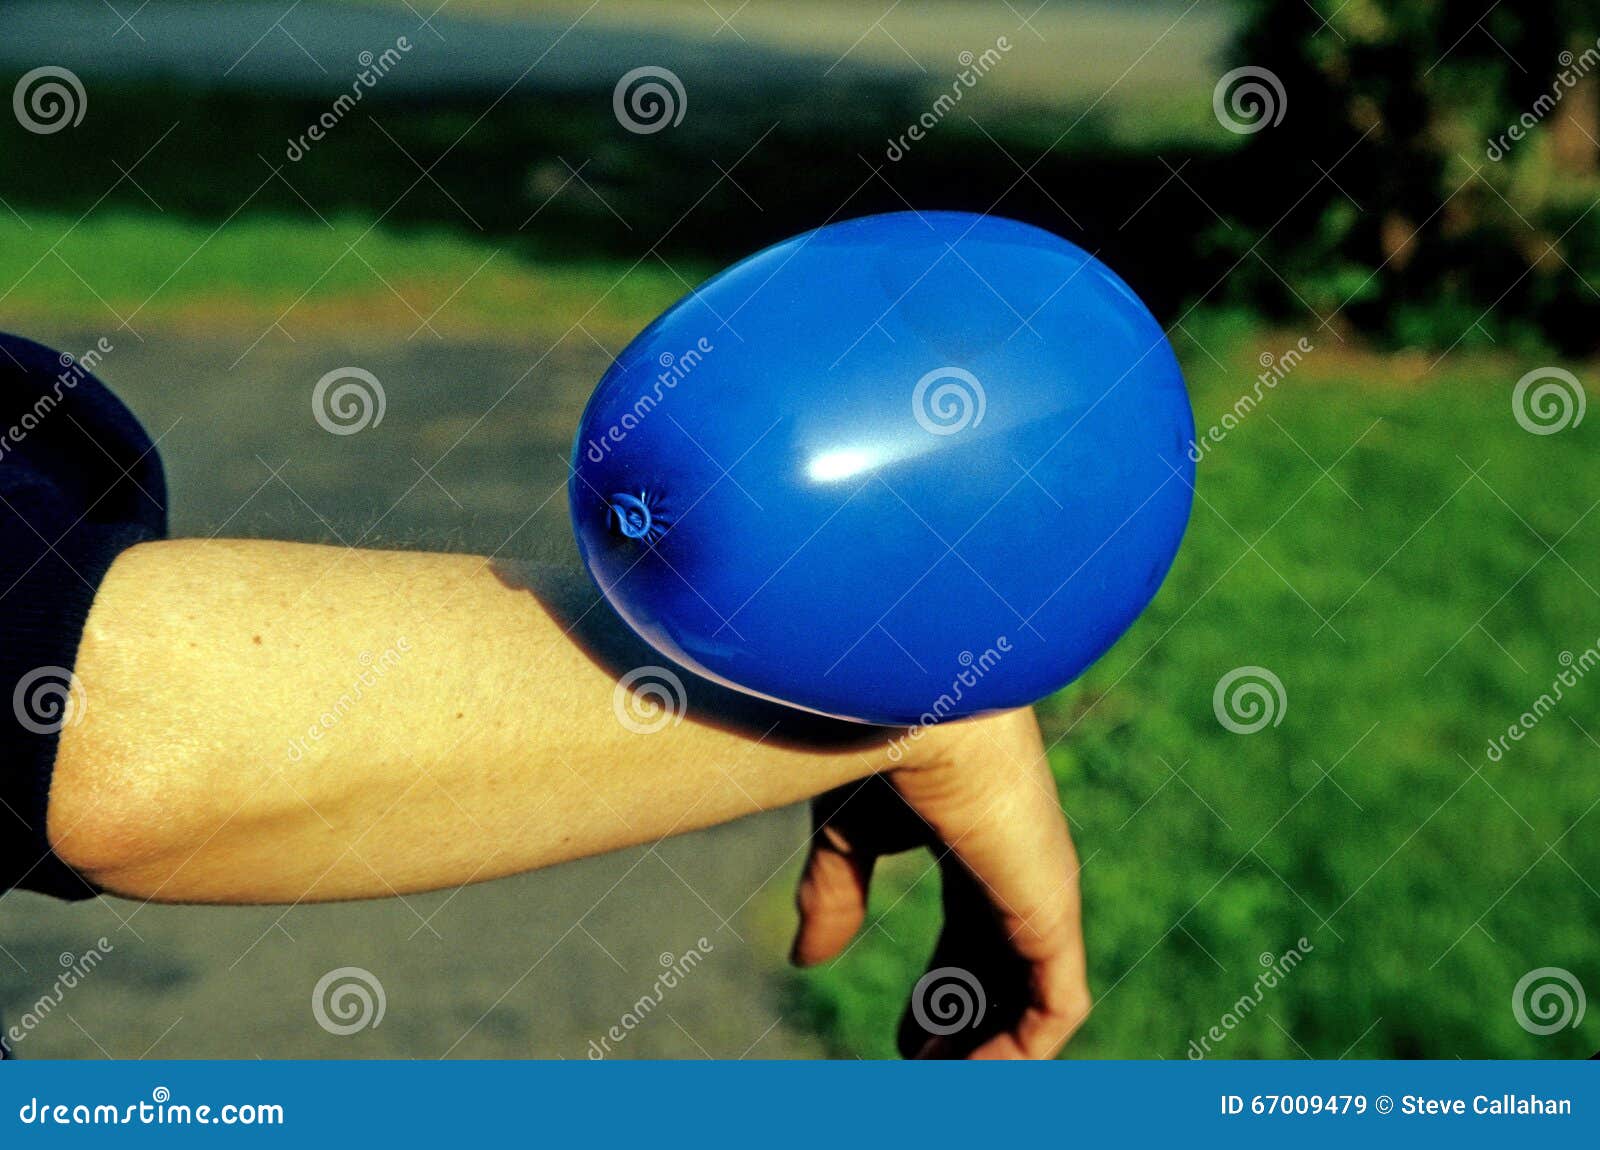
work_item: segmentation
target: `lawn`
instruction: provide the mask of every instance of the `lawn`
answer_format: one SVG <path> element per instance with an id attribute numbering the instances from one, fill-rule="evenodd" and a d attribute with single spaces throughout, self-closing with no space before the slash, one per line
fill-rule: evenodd
<path id="1" fill-rule="evenodd" d="M 356 322 L 366 334 L 420 332 L 520 335 L 533 331 L 560 334 L 578 324 L 616 347 L 710 270 L 687 262 L 653 257 L 634 266 L 620 260 L 545 260 L 528 256 L 526 245 L 513 250 L 464 239 L 446 229 L 402 229 L 347 215 L 319 222 L 244 215 L 218 226 L 189 220 L 101 209 L 86 217 L 24 210 L 0 224 L 0 324 L 16 330 L 70 316 L 84 323 L 139 330 L 148 323 L 278 325 L 288 334 L 337 332 Z"/>
<path id="2" fill-rule="evenodd" d="M 1527 971 L 1554 965 L 1600 987 L 1600 816 L 1593 815 L 1600 747 L 1600 675 L 1579 676 L 1600 635 L 1600 489 L 1593 421 L 1538 437 L 1513 418 L 1511 391 L 1533 363 L 1463 354 L 1372 355 L 1313 330 L 1267 331 L 1235 316 L 1189 318 L 1177 341 L 1201 429 L 1218 423 L 1261 370 L 1259 355 L 1284 353 L 1304 334 L 1315 348 L 1200 463 L 1196 507 L 1179 560 L 1156 601 L 1129 634 L 1081 680 L 1039 707 L 1062 800 L 1072 819 L 1081 856 L 1091 980 L 1098 1006 L 1069 1051 L 1071 1057 L 1588 1057 L 1600 1044 L 1596 1020 L 1543 1037 L 1517 1024 L 1512 989 Z M 937 913 L 937 876 L 923 857 L 899 861 L 876 890 L 870 927 L 844 961 L 791 980 L 792 1001 L 843 1055 L 891 1056 L 895 1016 L 931 945 Z M 1218 680 L 1240 666 L 1266 667 L 1284 687 L 1275 725 L 1239 735 L 1220 724 L 1212 702 Z M 1531 710 L 1573 658 L 1576 682 L 1548 714 Z M 1489 742 L 1528 711 L 1533 729 L 1491 756 Z M 1257 980 L 1292 947 L 1304 955 L 1290 973 Z"/>

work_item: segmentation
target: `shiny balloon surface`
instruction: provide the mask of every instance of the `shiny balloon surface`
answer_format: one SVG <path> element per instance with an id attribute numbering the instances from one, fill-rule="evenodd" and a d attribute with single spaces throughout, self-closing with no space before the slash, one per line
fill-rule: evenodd
<path id="1" fill-rule="evenodd" d="M 609 603 L 640 636 L 668 657 L 739 690 L 824 714 L 871 723 L 912 725 L 1028 704 L 1070 682 L 1118 638 L 1155 594 L 1176 553 L 1191 507 L 1193 422 L 1180 371 L 1161 328 L 1133 292 L 1104 265 L 1062 238 L 1017 222 L 958 213 L 901 213 L 837 223 L 775 245 L 722 272 L 666 311 L 627 347 L 592 395 L 575 440 L 569 501 L 581 555 Z"/>

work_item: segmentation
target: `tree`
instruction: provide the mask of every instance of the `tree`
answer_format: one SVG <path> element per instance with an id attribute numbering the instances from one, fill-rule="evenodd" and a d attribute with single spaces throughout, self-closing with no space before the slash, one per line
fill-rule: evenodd
<path id="1" fill-rule="evenodd" d="M 1283 118 L 1275 124 L 1257 121 L 1244 149 L 1240 176 L 1271 192 L 1241 199 L 1249 216 L 1234 287 L 1250 299 L 1277 308 L 1310 307 L 1327 327 L 1354 326 L 1405 343 L 1445 346 L 1546 340 L 1572 351 L 1597 347 L 1593 308 L 1600 303 L 1600 75 L 1600 4 L 1563 0 L 1524 5 L 1422 0 L 1254 0 L 1235 48 L 1236 64 L 1272 73 L 1282 87 Z"/>

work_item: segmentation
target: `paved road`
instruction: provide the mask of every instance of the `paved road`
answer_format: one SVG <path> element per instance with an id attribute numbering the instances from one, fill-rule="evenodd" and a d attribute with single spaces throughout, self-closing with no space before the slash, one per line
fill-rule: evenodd
<path id="1" fill-rule="evenodd" d="M 681 957 L 705 937 L 710 953 L 616 1050 L 630 1057 L 812 1056 L 818 1043 L 782 1020 L 777 975 L 787 920 L 779 911 L 805 829 L 804 812 L 789 809 L 666 843 L 655 851 L 630 851 L 451 893 L 363 904 L 242 909 L 160 907 L 108 900 L 70 906 L 19 893 L 0 901 L 0 1015 L 11 1026 L 53 985 L 63 955 L 80 956 L 104 935 L 114 949 L 20 1044 L 19 1057 L 579 1057 L 654 984 L 665 956 Z M 175 533 L 239 535 L 464 550 L 528 557 L 570 553 L 564 493 L 527 515 L 563 483 L 569 432 L 607 360 L 597 348 L 563 345 L 517 383 L 548 346 L 395 341 L 371 345 L 265 339 L 233 372 L 227 368 L 258 332 L 189 339 L 146 334 L 144 344 L 124 336 L 101 372 L 163 442 Z M 323 373 L 350 364 L 372 371 L 385 387 L 384 422 L 355 436 L 328 435 L 312 420 L 310 389 Z M 322 974 L 348 965 L 377 975 L 387 999 L 382 1025 L 343 1038 L 326 1033 L 312 1018 L 311 992 Z M 36 332 L 59 347 L 81 350 L 99 333 Z M 428 479 L 420 469 L 445 455 Z M 488 419 L 475 422 L 509 388 Z"/>

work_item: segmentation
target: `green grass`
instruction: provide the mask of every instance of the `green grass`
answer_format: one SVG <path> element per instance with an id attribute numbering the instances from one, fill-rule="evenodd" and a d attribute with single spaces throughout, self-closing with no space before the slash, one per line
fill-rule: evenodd
<path id="1" fill-rule="evenodd" d="M 1082 856 L 1087 938 L 1097 1009 L 1068 1052 L 1075 1057 L 1179 1058 L 1255 986 L 1263 955 L 1279 955 L 1306 937 L 1310 955 L 1213 1047 L 1214 1057 L 1583 1057 L 1600 1048 L 1600 1018 L 1544 1038 L 1525 1031 L 1511 1013 L 1512 988 L 1530 968 L 1561 966 L 1600 992 L 1600 814 L 1588 814 L 1600 793 L 1600 671 L 1593 672 L 1498 763 L 1486 758 L 1487 743 L 1549 690 L 1564 657 L 1600 643 L 1600 515 L 1588 514 L 1600 491 L 1596 420 L 1541 438 L 1514 421 L 1509 397 L 1518 378 L 1536 363 L 1452 355 L 1428 371 L 1434 353 L 1378 358 L 1308 331 L 1317 348 L 1202 463 L 1192 522 L 1176 567 L 1149 612 L 1086 677 L 1040 706 L 1052 763 Z M 936 933 L 937 880 L 921 857 L 898 863 L 874 893 L 874 923 L 845 961 L 792 981 L 794 1005 L 846 1055 L 891 1056 L 895 1020 Z M 1271 333 L 1216 315 L 1185 325 L 1200 342 L 1178 336 L 1200 427 L 1212 425 L 1252 383 L 1261 351 L 1283 352 L 1302 332 Z M 1212 710 L 1219 677 L 1241 665 L 1267 666 L 1283 681 L 1287 700 L 1279 725 L 1246 736 L 1223 729 Z"/>
<path id="2" fill-rule="evenodd" d="M 624 339 L 704 276 L 708 269 L 684 263 L 671 269 L 653 259 L 634 268 L 615 260 L 542 260 L 517 247 L 497 249 L 444 231 L 373 228 L 370 220 L 339 217 L 324 223 L 244 215 L 222 226 L 101 209 L 82 220 L 58 213 L 22 212 L 0 226 L 0 324 L 18 328 L 67 315 L 114 326 L 197 321 L 265 325 L 277 320 L 290 334 L 344 329 L 357 322 L 364 332 L 413 331 L 425 318 L 441 333 L 564 331 L 578 322 L 599 335 Z"/>

